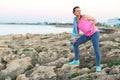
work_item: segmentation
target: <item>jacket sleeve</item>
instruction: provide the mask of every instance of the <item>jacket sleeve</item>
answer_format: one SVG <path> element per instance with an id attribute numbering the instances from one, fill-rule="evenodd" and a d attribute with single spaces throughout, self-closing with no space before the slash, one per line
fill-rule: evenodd
<path id="1" fill-rule="evenodd" d="M 77 38 L 78 36 L 77 24 L 76 17 L 74 17 L 73 23 L 73 27 L 72 36 L 73 38 Z"/>

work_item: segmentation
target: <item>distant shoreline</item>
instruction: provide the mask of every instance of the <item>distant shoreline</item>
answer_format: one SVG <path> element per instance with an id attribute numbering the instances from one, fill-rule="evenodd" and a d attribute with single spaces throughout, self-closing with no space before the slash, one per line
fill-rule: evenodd
<path id="1" fill-rule="evenodd" d="M 48 22 L 40 23 L 42 22 L 34 23 L 16 23 L 12 22 L 10 23 L 0 23 L 0 25 L 55 25 L 56 27 L 59 26 L 63 26 L 64 25 L 65 26 L 72 25 L 72 23 L 46 23 Z"/>
<path id="2" fill-rule="evenodd" d="M 55 25 L 56 27 L 67 28 L 72 28 L 74 26 L 72 25 L 63 24 L 61 25 Z"/>
<path id="3" fill-rule="evenodd" d="M 42 25 L 44 24 L 38 23 L 0 23 L 0 25 Z"/>
<path id="4" fill-rule="evenodd" d="M 44 25 L 51 26 L 51 25 L 56 27 L 63 28 L 72 28 L 74 26 L 71 24 L 66 24 L 68 23 L 64 24 L 60 23 L 59 24 L 55 23 L 46 24 L 38 23 L 0 23 L 0 25 Z"/>
<path id="5" fill-rule="evenodd" d="M 36 23 L 16 23 L 12 22 L 14 23 L 0 23 L 0 25 L 40 25 L 53 26 L 61 28 L 72 28 L 73 26 L 73 24 L 71 23 L 38 23 L 40 22 Z M 96 27 L 103 28 L 108 28 L 104 26 L 98 26 Z M 109 28 L 115 28 L 117 27 L 117 28 L 120 28 L 118 27 L 116 25 L 116 27 L 110 27 Z"/>

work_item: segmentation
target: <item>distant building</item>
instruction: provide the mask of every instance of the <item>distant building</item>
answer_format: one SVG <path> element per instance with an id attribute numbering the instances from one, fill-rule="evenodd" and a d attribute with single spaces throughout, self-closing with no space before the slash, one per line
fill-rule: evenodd
<path id="1" fill-rule="evenodd" d="M 115 26 L 120 27 L 120 18 L 111 18 L 113 19 L 108 19 L 108 21 L 107 25 L 113 27 Z"/>

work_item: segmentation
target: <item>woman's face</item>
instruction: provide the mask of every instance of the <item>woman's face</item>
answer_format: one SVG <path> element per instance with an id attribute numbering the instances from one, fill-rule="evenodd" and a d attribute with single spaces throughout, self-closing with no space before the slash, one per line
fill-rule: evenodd
<path id="1" fill-rule="evenodd" d="M 80 16 L 81 15 L 81 11 L 80 8 L 76 8 L 74 13 L 72 13 L 76 16 Z"/>

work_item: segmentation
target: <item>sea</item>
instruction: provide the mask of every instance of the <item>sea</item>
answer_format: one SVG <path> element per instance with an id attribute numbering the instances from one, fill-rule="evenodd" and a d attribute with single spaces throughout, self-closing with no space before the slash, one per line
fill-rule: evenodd
<path id="1" fill-rule="evenodd" d="M 25 34 L 29 33 L 34 34 L 47 34 L 52 33 L 57 34 L 65 32 L 70 33 L 72 32 L 72 28 L 57 27 L 53 25 L 16 25 L 12 24 L 14 25 L 8 24 L 0 24 L 0 35 L 4 35 L 15 34 Z"/>

